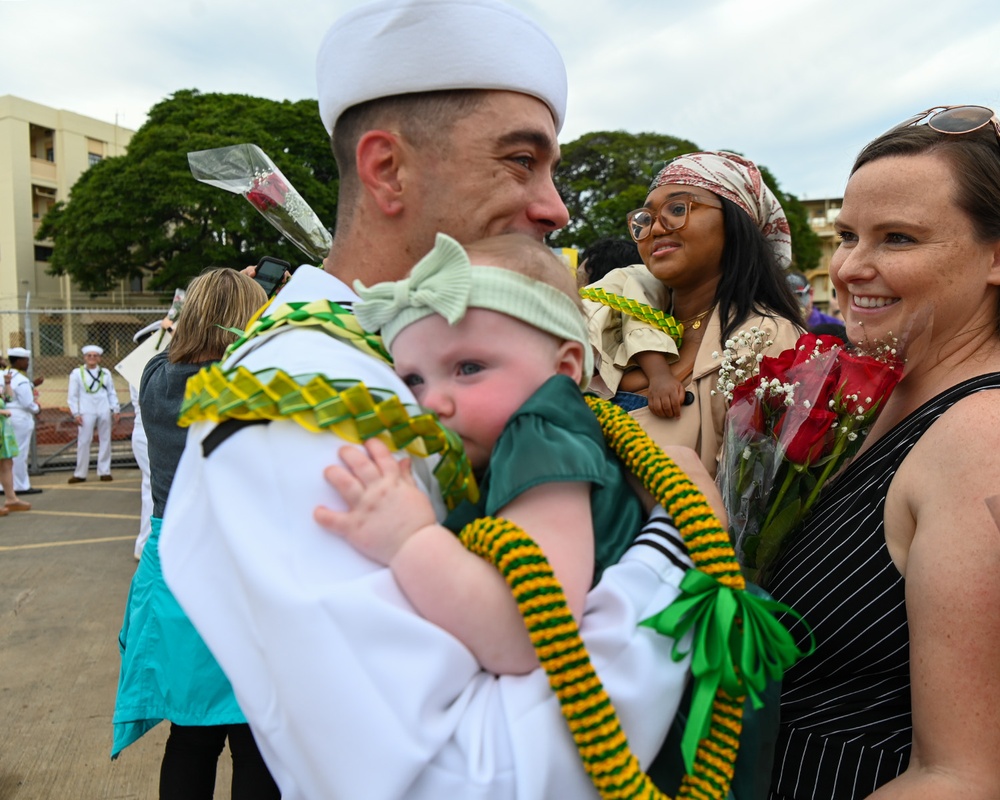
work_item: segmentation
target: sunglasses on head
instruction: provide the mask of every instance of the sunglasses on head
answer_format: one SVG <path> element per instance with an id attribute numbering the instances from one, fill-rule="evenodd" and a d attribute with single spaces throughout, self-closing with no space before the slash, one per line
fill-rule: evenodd
<path id="1" fill-rule="evenodd" d="M 1000 143 L 1000 122 L 991 108 L 975 105 L 961 105 L 957 106 L 937 106 L 920 113 L 891 129 L 896 130 L 916 125 L 925 124 L 933 130 L 945 134 L 967 134 L 980 129 L 991 123 Z"/>

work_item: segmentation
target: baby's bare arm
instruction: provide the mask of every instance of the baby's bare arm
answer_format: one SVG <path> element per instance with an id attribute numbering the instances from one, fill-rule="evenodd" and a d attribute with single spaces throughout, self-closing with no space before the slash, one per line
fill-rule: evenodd
<path id="1" fill-rule="evenodd" d="M 390 565 L 399 585 L 421 615 L 452 633 L 470 649 L 484 669 L 497 674 L 524 674 L 538 667 L 538 661 L 510 589 L 494 566 L 465 549 L 454 535 L 440 527 L 425 527 L 407 541 Z M 563 587 L 571 611 L 579 621 L 594 571 L 593 534 L 589 499 L 590 485 L 586 483 L 543 484 L 522 494 L 498 514 L 518 525 L 540 545 Z"/>

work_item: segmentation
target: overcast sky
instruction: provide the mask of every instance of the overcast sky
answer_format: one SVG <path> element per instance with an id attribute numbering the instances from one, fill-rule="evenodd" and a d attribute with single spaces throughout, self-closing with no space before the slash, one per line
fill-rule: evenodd
<path id="1" fill-rule="evenodd" d="M 595 130 L 653 131 L 686 138 L 705 149 L 734 149 L 769 167 L 785 190 L 806 198 L 840 196 L 854 155 L 863 144 L 895 123 L 934 104 L 976 103 L 1000 109 L 1000 4 L 993 0 L 733 0 L 509 0 L 538 21 L 552 35 L 567 61 L 571 97 L 562 142 Z M 138 129 L 151 106 L 179 89 L 250 94 L 279 100 L 315 98 L 314 57 L 320 38 L 334 18 L 364 0 L 172 0 L 0 0 L 0 92 Z"/>

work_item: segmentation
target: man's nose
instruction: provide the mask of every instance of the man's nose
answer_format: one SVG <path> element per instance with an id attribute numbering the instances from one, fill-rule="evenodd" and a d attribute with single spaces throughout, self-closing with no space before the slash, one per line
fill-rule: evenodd
<path id="1" fill-rule="evenodd" d="M 548 175 L 542 181 L 535 199 L 528 207 L 528 215 L 532 222 L 544 229 L 542 233 L 549 233 L 561 229 L 569 222 L 569 213 L 556 187 L 552 176 Z"/>

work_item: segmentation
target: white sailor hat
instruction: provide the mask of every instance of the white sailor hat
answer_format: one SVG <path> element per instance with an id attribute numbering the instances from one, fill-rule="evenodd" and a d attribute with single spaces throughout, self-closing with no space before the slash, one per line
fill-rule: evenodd
<path id="1" fill-rule="evenodd" d="M 102 355 L 104 350 L 100 346 L 94 345 L 86 345 L 81 348 L 81 353 L 85 355 L 93 353 L 93 354 Z"/>
<path id="2" fill-rule="evenodd" d="M 321 43 L 317 59 L 317 80 L 320 114 L 328 133 L 348 107 L 379 98 L 428 91 L 474 89 L 515 91 L 536 97 L 550 107 L 558 133 L 565 119 L 567 88 L 565 65 L 553 41 L 531 18 L 498 0 L 376 0 L 344 14 L 331 27 Z"/>
<path id="3" fill-rule="evenodd" d="M 31 351 L 20 347 L 13 347 L 8 349 L 8 358 L 31 358 Z"/>

